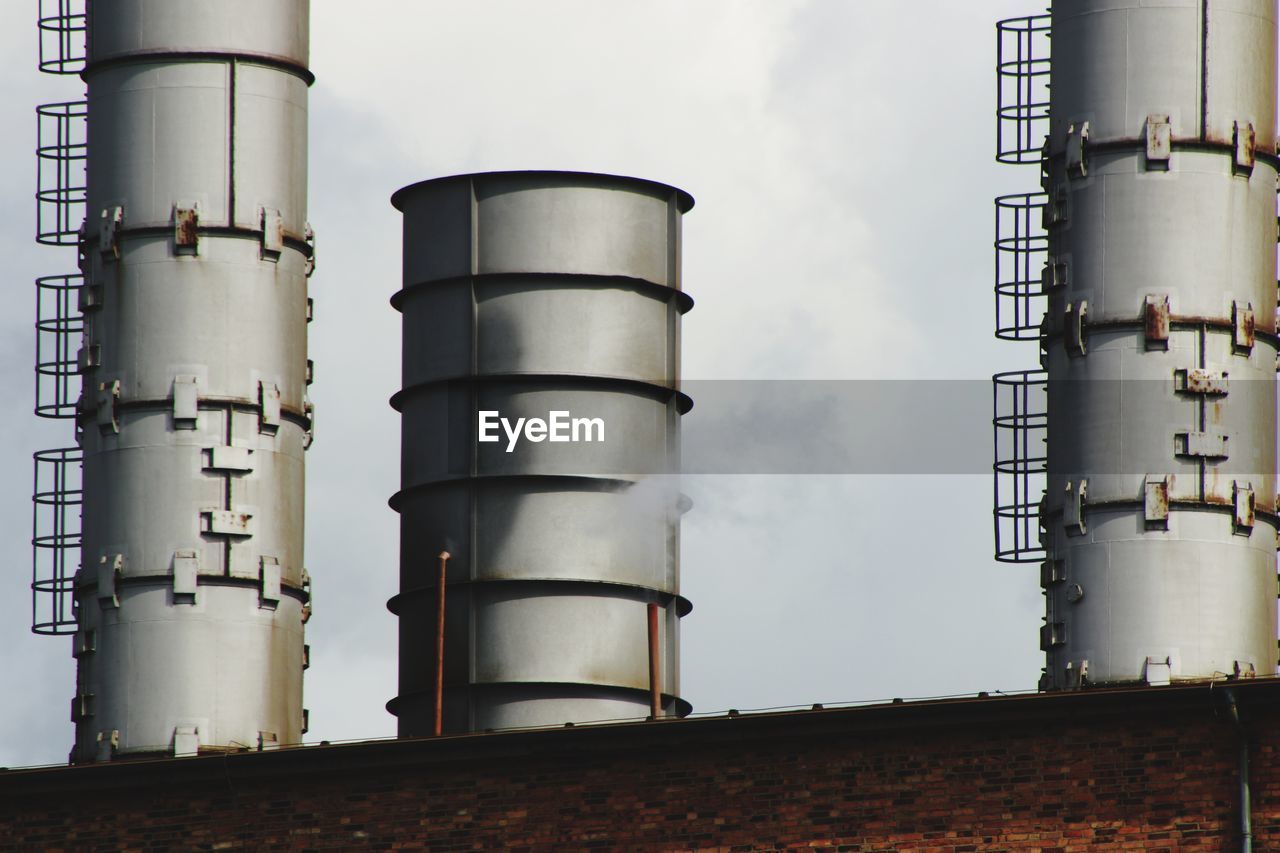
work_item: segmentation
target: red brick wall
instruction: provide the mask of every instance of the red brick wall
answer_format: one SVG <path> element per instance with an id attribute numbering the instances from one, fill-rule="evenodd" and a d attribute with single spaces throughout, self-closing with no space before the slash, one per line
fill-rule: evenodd
<path id="1" fill-rule="evenodd" d="M 54 849 L 106 844 L 107 849 L 329 849 L 415 847 L 438 849 L 769 849 L 801 846 L 864 850 L 1238 850 L 1237 735 L 1208 702 L 1162 712 L 1113 710 L 1105 714 L 1042 714 L 1031 699 L 990 701 L 999 718 L 984 720 L 969 707 L 952 720 L 945 709 L 921 723 L 912 705 L 881 709 L 868 726 L 869 709 L 483 736 L 436 742 L 383 743 L 161 762 L 148 765 L 72 768 L 27 775 L 26 784 L 0 773 L 0 849 Z M 1256 850 L 1280 849 L 1280 713 L 1268 709 L 1251 717 Z"/>

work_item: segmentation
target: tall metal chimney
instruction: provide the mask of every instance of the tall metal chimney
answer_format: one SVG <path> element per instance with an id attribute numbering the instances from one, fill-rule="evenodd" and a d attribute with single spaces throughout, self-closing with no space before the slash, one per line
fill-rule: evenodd
<path id="1" fill-rule="evenodd" d="M 82 560 L 73 584 L 77 687 L 73 710 L 76 762 L 151 753 L 182 755 L 298 742 L 307 728 L 302 704 L 303 624 L 309 613 L 308 579 L 303 564 L 303 452 L 311 438 L 307 330 L 313 249 L 307 215 L 308 0 L 92 0 L 87 9 L 87 220 L 79 235 L 83 342 L 78 361 L 83 388 L 76 414 L 78 443 L 83 452 Z M 48 586 L 54 597 L 71 593 L 66 583 Z"/>
<path id="2" fill-rule="evenodd" d="M 997 499 L 998 531 L 1018 533 L 997 546 L 1005 558 L 1040 561 L 1048 611 L 1042 633 L 1045 689 L 1276 673 L 1276 53 L 1277 25 L 1275 0 L 1105 0 L 1054 0 L 1051 17 L 1001 23 L 1002 159 L 1040 163 L 1043 194 L 1004 199 L 997 245 L 1002 326 L 1010 337 L 1039 337 L 1043 372 L 997 377 L 997 386 L 1022 405 L 997 412 L 997 478 L 1021 493 Z M 1036 517 L 1027 478 L 1047 470 L 1045 497 Z M 1033 519 L 1039 526 L 1039 544 L 1026 534 Z M 1036 412 L 1036 394 L 1043 394 L 1048 408 Z"/>
<path id="3" fill-rule="evenodd" d="M 668 474 L 679 470 L 679 418 L 691 404 L 679 391 L 680 320 L 693 302 L 680 290 L 680 219 L 694 204 L 689 195 L 666 185 L 624 177 L 564 172 L 505 172 L 443 178 L 406 187 L 392 197 L 404 217 L 404 288 L 392 301 L 404 316 L 403 388 L 392 401 L 402 415 L 402 487 L 391 503 L 401 514 L 401 592 L 388 605 L 400 618 L 400 694 L 389 703 L 403 737 L 433 733 L 438 620 L 437 555 L 449 551 L 445 616 L 443 729 L 452 732 L 644 716 L 650 713 L 649 604 L 658 605 L 660 704 L 663 715 L 686 715 L 690 705 L 679 697 L 678 625 L 690 606 L 679 594 L 679 518 L 684 506 Z M 481 414 L 547 420 L 556 412 L 601 422 L 601 441 L 558 441 L 528 433 L 513 446 L 502 428 L 500 441 L 482 442 Z"/>

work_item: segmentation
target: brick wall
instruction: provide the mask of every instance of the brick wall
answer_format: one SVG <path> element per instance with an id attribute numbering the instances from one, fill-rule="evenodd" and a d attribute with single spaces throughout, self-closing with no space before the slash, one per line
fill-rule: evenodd
<path id="1" fill-rule="evenodd" d="M 0 773 L 0 849 L 331 849 L 419 847 L 434 849 L 756 849 L 824 847 L 852 850 L 1238 850 L 1238 736 L 1221 711 L 1221 685 L 877 706 L 866 708 L 500 734 L 426 741 L 382 742 L 149 762 Z M 1235 687 L 1250 733 L 1256 850 L 1280 848 L 1280 683 L 1260 681 Z"/>

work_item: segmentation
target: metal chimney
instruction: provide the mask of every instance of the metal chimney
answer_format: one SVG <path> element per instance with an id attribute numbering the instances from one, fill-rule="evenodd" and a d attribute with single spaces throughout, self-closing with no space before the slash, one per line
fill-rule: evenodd
<path id="1" fill-rule="evenodd" d="M 1276 673 L 1276 653 L 1276 12 L 1275 0 L 1174 0 L 1153 4 L 1131 0 L 1055 0 L 1050 16 L 1001 23 L 1001 160 L 1039 163 L 1043 194 L 1001 199 L 998 288 L 1005 337 L 1038 337 L 1043 371 L 997 377 L 997 389 L 1019 404 L 997 411 L 997 503 L 998 551 L 1006 559 L 1039 561 L 1048 610 L 1042 633 L 1045 689 Z M 1028 478 L 1045 471 L 1046 493 L 1037 512 Z"/>
<path id="2" fill-rule="evenodd" d="M 679 470 L 679 418 L 691 404 L 679 391 L 680 316 L 692 306 L 679 281 L 681 218 L 694 201 L 673 187 L 632 178 L 564 172 L 505 172 L 442 178 L 405 187 L 391 201 L 404 215 L 404 288 L 392 302 L 404 314 L 403 388 L 392 401 L 402 415 L 402 487 L 391 503 L 401 513 L 401 592 L 388 605 L 400 618 L 400 694 L 387 705 L 398 717 L 401 737 L 432 734 L 435 706 L 438 554 L 448 550 L 444 649 L 443 728 L 452 732 L 644 716 L 650 713 L 649 604 L 657 605 L 659 704 L 662 715 L 684 716 L 690 705 L 679 697 L 678 626 L 690 606 L 679 594 L 679 519 L 684 506 L 669 474 Z M 501 440 L 481 442 L 481 414 L 544 419 L 557 410 L 603 422 L 602 441 Z"/>
<path id="3" fill-rule="evenodd" d="M 83 453 L 82 565 L 74 580 L 74 627 L 64 617 L 54 629 L 74 628 L 77 677 L 74 762 L 151 753 L 183 755 L 299 742 L 307 727 L 302 706 L 303 624 L 309 613 L 308 579 L 303 564 L 303 451 L 312 438 L 307 339 L 312 242 L 307 220 L 308 1 L 92 0 L 87 9 L 87 192 L 80 197 L 88 218 L 78 237 L 84 281 L 77 299 L 84 339 L 77 362 L 83 387 L 76 413 L 78 443 Z M 70 585 L 49 585 L 47 595 L 67 597 Z"/>

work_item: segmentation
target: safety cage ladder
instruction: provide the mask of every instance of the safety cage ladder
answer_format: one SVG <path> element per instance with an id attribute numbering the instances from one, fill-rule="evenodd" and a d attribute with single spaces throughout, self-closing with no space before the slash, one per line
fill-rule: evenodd
<path id="1" fill-rule="evenodd" d="M 38 107 L 37 182 L 37 240 L 40 244 L 59 246 L 73 246 L 78 244 L 81 225 L 84 220 L 86 200 L 87 118 L 87 101 L 81 101 L 47 104 Z"/>
<path id="2" fill-rule="evenodd" d="M 75 631 L 74 580 L 80 563 L 82 486 L 81 481 L 82 451 L 78 448 L 60 448 L 34 453 L 35 483 L 33 498 L 33 570 L 32 581 L 33 603 L 32 630 L 38 634 L 67 634 Z"/>
<path id="3" fill-rule="evenodd" d="M 86 0 L 39 0 L 39 68 L 42 72 L 61 75 L 79 74 L 85 69 L 87 57 L 87 25 Z"/>
<path id="4" fill-rule="evenodd" d="M 995 199 L 995 267 L 996 335 L 999 339 L 1017 341 L 1039 339 L 1046 306 L 1044 275 L 1048 252 L 1048 236 L 1043 227 L 1043 215 L 1048 196 L 1043 193 L 1026 193 L 1002 196 Z"/>
<path id="5" fill-rule="evenodd" d="M 42 418 L 74 419 L 80 394 L 78 357 L 84 329 L 84 319 L 78 309 L 78 297 L 84 280 L 82 274 L 43 277 L 37 280 L 36 359 L 36 397 L 35 414 Z"/>
<path id="6" fill-rule="evenodd" d="M 998 561 L 1014 563 L 1039 562 L 1046 558 L 1041 536 L 1040 507 L 1045 490 L 1047 419 L 1047 372 L 1042 370 L 1004 372 L 993 377 L 994 489 L 995 556 Z"/>
<path id="7" fill-rule="evenodd" d="M 997 22 L 997 161 L 1004 163 L 1040 163 L 1049 115 L 1050 42 L 1051 15 L 1040 15 L 1007 19 Z"/>

